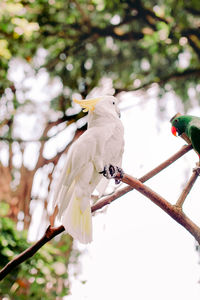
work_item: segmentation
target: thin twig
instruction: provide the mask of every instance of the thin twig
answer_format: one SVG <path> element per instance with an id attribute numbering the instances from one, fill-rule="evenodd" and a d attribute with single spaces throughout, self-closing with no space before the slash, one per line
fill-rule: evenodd
<path id="1" fill-rule="evenodd" d="M 182 208 L 182 207 L 187 196 L 191 190 L 195 182 L 199 175 L 198 171 L 196 170 L 198 169 L 194 169 L 193 172 L 193 173 L 186 185 L 176 203 L 176 205 L 177 207 Z"/>

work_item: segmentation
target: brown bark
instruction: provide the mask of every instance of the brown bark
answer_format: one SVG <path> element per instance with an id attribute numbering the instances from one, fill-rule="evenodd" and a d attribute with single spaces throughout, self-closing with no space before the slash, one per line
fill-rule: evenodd
<path id="1" fill-rule="evenodd" d="M 200 228 L 186 216 L 180 207 L 176 205 L 173 205 L 166 200 L 161 196 L 148 187 L 142 183 L 137 179 L 132 177 L 132 176 L 125 174 L 124 179 L 123 177 L 123 182 L 128 184 L 134 188 L 148 198 L 174 219 L 176 221 L 192 234 L 199 244 L 200 244 Z"/>
<path id="2" fill-rule="evenodd" d="M 142 177 L 139 180 L 129 175 L 125 174 L 122 180 L 124 183 L 128 184 L 128 186 L 118 191 L 113 195 L 107 197 L 95 205 L 90 208 L 93 213 L 126 193 L 131 190 L 135 189 L 141 193 L 152 201 L 170 216 L 187 230 L 194 236 L 198 243 L 200 243 L 200 228 L 186 216 L 182 210 L 181 206 L 177 204 L 173 205 L 166 200 L 161 196 L 148 187 L 142 183 L 147 180 L 154 176 L 190 150 L 192 149 L 191 145 L 185 146 L 171 157 L 154 169 Z M 0 281 L 18 265 L 32 256 L 46 243 L 50 240 L 57 235 L 61 233 L 65 230 L 64 226 L 54 227 L 50 225 L 47 229 L 43 237 L 39 241 L 19 255 L 7 264 L 0 272 Z M 196 175 L 193 175 L 186 187 L 186 191 L 183 197 L 185 201 L 185 199 L 192 187 L 196 179 Z M 194 171 L 194 173 L 198 173 L 198 171 Z"/>
<path id="3" fill-rule="evenodd" d="M 142 183 L 146 182 L 148 180 L 153 177 L 164 169 L 170 165 L 193 148 L 192 147 L 191 145 L 185 145 L 187 146 L 183 146 L 178 152 L 173 155 L 168 159 L 143 176 L 139 179 Z M 118 190 L 110 196 L 106 197 L 102 200 L 95 204 L 92 208 L 93 209 L 99 209 L 110 203 L 118 198 L 134 189 L 133 187 L 128 185 L 128 186 L 125 187 L 119 190 Z"/>

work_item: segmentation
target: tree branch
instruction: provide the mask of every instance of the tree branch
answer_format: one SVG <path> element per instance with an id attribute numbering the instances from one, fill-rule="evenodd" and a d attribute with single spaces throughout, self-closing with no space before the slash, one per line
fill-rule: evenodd
<path id="1" fill-rule="evenodd" d="M 198 170 L 197 168 L 193 170 L 193 173 L 190 179 L 186 185 L 176 203 L 176 205 L 177 207 L 182 208 L 182 207 L 187 196 L 191 190 L 195 182 L 199 175 Z"/>
<path id="2" fill-rule="evenodd" d="M 195 68 L 197 69 L 191 68 L 189 68 L 185 70 L 180 72 L 175 72 L 166 76 L 162 78 L 152 80 L 143 84 L 136 88 L 128 87 L 119 88 L 115 88 L 117 94 L 121 92 L 126 91 L 132 92 L 144 89 L 146 89 L 153 84 L 163 85 L 164 84 L 172 80 L 177 79 L 182 79 L 186 77 L 193 76 L 200 76 L 200 68 Z"/>
<path id="3" fill-rule="evenodd" d="M 140 178 L 139 181 L 143 183 L 145 182 L 156 175 L 167 167 L 173 163 L 182 156 L 192 149 L 192 145 L 190 144 L 182 147 L 180 150 L 165 161 L 149 172 Z M 117 199 L 123 195 L 129 192 L 134 189 L 133 187 L 129 185 L 117 191 L 111 195 L 106 197 L 92 206 L 92 212 L 96 211 L 96 210 L 100 209 L 106 205 L 110 204 L 113 201 Z"/>
<path id="4" fill-rule="evenodd" d="M 132 31 L 127 32 L 123 32 L 122 34 L 121 30 L 119 35 L 118 32 L 116 29 L 117 28 L 119 28 L 119 26 L 110 26 L 106 28 L 94 27 L 92 29 L 92 34 L 96 34 L 100 37 L 104 37 L 111 36 L 115 39 L 121 40 L 122 41 L 139 40 L 143 38 L 144 36 L 145 35 L 141 32 L 137 32 L 132 30 Z"/>
<path id="5" fill-rule="evenodd" d="M 36 169 L 43 167 L 46 164 L 53 162 L 54 164 L 58 162 L 59 159 L 63 153 L 67 153 L 68 150 L 72 143 L 76 140 L 83 134 L 85 130 L 81 129 L 77 129 L 73 138 L 71 142 L 65 146 L 63 150 L 59 152 L 53 157 L 49 159 L 47 159 L 42 156 L 41 157 L 40 161 L 39 159 L 37 164 L 35 168 Z"/>
<path id="6" fill-rule="evenodd" d="M 66 230 L 63 225 L 56 227 L 49 226 L 46 231 L 43 237 L 31 247 L 27 249 L 7 264 L 0 272 L 0 281 L 17 266 L 26 260 L 31 257 L 46 243 L 52 239 L 52 238 Z M 142 184 L 144 182 L 148 180 L 157 174 L 192 149 L 192 145 L 187 145 L 182 147 L 179 151 L 172 156 L 161 164 L 143 176 L 137 181 Z M 130 191 L 136 188 L 133 182 L 129 186 L 117 191 L 113 194 L 105 198 L 101 201 L 91 207 L 91 211 L 94 212 L 109 204 L 113 201 Z M 126 183 L 128 179 L 130 180 L 131 176 L 125 175 L 122 181 Z"/>
<path id="7" fill-rule="evenodd" d="M 187 38 L 190 45 L 193 49 L 197 55 L 200 60 L 200 49 L 198 45 L 197 46 L 197 42 L 196 44 L 194 40 L 193 41 L 193 36 L 191 35 L 187 35 Z M 199 39 L 198 42 L 199 44 Z"/>
<path id="8" fill-rule="evenodd" d="M 26 260 L 31 257 L 45 244 L 57 235 L 64 231 L 65 230 L 64 226 L 60 226 L 56 228 L 49 226 L 48 227 L 43 237 L 36 243 L 35 244 L 24 251 L 15 258 L 8 263 L 0 272 L 0 281 L 17 266 Z"/>
<path id="9" fill-rule="evenodd" d="M 200 228 L 187 217 L 183 212 L 181 208 L 175 205 L 173 205 L 166 200 L 161 196 L 148 187 L 142 183 L 137 179 L 132 177 L 132 176 L 125 174 L 123 178 L 123 182 L 126 183 L 134 188 L 148 198 L 163 210 L 169 215 L 176 221 L 192 234 L 199 244 L 200 244 Z"/>
<path id="10" fill-rule="evenodd" d="M 185 10 L 186 10 L 192 14 L 196 16 L 199 16 L 200 14 L 200 10 L 193 8 L 194 7 L 185 6 Z"/>
<path id="11" fill-rule="evenodd" d="M 55 121 L 49 121 L 46 125 L 46 127 L 42 135 L 39 139 L 32 139 L 26 140 L 19 138 L 15 138 L 3 136 L 0 136 L 0 141 L 6 141 L 10 143 L 16 142 L 20 143 L 39 142 L 45 142 L 51 139 L 56 136 L 57 136 L 58 133 L 54 134 L 55 135 L 49 136 L 47 135 L 48 131 L 53 127 L 65 122 L 69 125 L 72 123 L 76 122 L 78 120 L 82 117 L 84 117 L 85 114 L 81 111 L 80 113 L 71 115 L 69 116 L 65 115 Z M 0 124 L 0 128 L 9 123 L 10 123 L 10 120 L 6 120 Z"/>

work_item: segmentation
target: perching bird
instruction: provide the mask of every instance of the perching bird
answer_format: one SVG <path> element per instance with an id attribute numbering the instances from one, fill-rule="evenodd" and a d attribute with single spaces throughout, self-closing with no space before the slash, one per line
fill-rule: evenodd
<path id="1" fill-rule="evenodd" d="M 116 167 L 121 167 L 124 144 L 124 131 L 123 126 L 119 118 L 120 114 L 117 104 L 117 99 L 112 96 L 103 96 L 98 98 L 83 100 L 78 100 L 74 99 L 73 101 L 79 104 L 85 111 L 89 111 L 88 116 L 88 129 L 71 146 L 54 195 L 54 205 L 58 205 L 58 216 L 66 230 L 72 237 L 83 243 L 88 243 L 92 241 L 92 221 L 90 201 L 92 192 L 96 189 L 101 197 L 109 181 L 101 175 L 104 174 L 108 179 L 115 176 L 122 169 Z"/>
<path id="2" fill-rule="evenodd" d="M 172 125 L 171 130 L 174 135 L 180 135 L 184 133 L 185 133 L 191 142 L 192 145 L 194 149 L 200 157 L 200 118 L 195 116 L 183 115 L 181 116 L 175 117 L 172 121 Z"/>

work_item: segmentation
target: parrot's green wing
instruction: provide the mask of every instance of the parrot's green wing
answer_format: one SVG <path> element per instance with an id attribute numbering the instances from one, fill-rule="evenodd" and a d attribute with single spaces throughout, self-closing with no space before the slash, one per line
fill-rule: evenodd
<path id="1" fill-rule="evenodd" d="M 192 143 L 193 147 L 199 154 L 200 156 L 200 121 L 199 119 L 195 119 L 191 121 L 188 127 L 188 135 Z"/>

